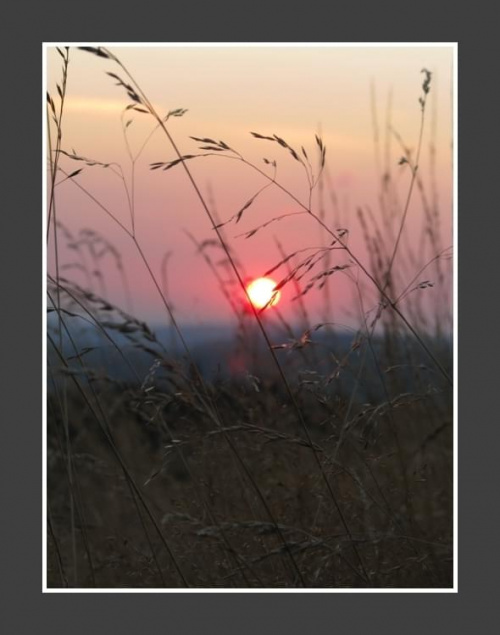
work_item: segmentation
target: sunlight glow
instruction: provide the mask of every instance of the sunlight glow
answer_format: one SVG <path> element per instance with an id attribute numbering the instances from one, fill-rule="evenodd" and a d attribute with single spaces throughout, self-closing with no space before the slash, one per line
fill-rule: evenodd
<path id="1" fill-rule="evenodd" d="M 258 278 L 250 283 L 247 287 L 248 296 L 253 306 L 257 309 L 269 308 L 275 305 L 279 302 L 281 295 L 280 291 L 274 291 L 276 284 L 276 282 L 270 278 Z"/>

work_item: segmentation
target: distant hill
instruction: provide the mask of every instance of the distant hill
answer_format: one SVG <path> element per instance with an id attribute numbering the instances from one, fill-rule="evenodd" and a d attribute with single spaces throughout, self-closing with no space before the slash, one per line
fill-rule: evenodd
<path id="1" fill-rule="evenodd" d="M 271 379 L 276 376 L 276 367 L 260 333 L 252 323 L 244 335 L 234 326 L 221 324 L 203 326 L 183 325 L 181 331 L 190 353 L 189 357 L 176 334 L 169 326 L 152 329 L 140 323 L 124 325 L 107 325 L 103 332 L 86 324 L 80 318 L 65 321 L 70 332 L 62 335 L 62 349 L 71 373 L 82 373 L 82 362 L 94 377 L 132 384 L 141 384 L 150 380 L 159 385 L 164 384 L 170 363 L 187 375 L 192 361 L 208 381 L 237 379 L 252 376 Z M 355 385 L 358 399 L 368 399 L 382 390 L 381 378 L 390 373 L 396 373 L 403 387 L 411 382 L 416 370 L 422 375 L 434 372 L 424 353 L 408 337 L 389 344 L 398 347 L 399 353 L 396 357 L 387 348 L 388 342 L 379 338 L 373 338 L 370 343 L 359 334 L 351 332 L 337 332 L 321 329 L 308 334 L 296 328 L 292 336 L 282 329 L 270 328 L 268 332 L 277 357 L 291 382 L 301 382 L 312 386 L 320 379 L 333 389 L 349 394 Z M 451 368 L 451 340 L 431 343 Z M 58 375 L 62 365 L 50 341 L 47 347 L 49 363 L 53 371 L 50 377 Z M 59 335 L 55 331 L 55 321 L 52 315 L 48 328 L 53 341 L 59 341 Z M 391 358 L 409 360 L 393 368 L 387 360 Z M 48 390 L 53 383 L 49 380 Z"/>

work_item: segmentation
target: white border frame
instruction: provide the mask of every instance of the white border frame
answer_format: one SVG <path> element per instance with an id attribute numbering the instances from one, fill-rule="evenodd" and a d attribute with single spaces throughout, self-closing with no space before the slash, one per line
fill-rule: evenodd
<path id="1" fill-rule="evenodd" d="M 255 589 L 183 588 L 118 588 L 47 588 L 47 493 L 46 489 L 47 469 L 47 344 L 46 340 L 47 324 L 46 278 L 47 274 L 47 253 L 46 234 L 47 212 L 47 179 L 46 168 L 47 146 L 47 131 L 43 114 L 42 159 L 43 170 L 42 181 L 43 207 L 42 238 L 42 287 L 43 291 L 42 310 L 42 411 L 43 417 L 42 440 L 43 445 L 42 478 L 42 593 L 264 593 L 458 593 L 458 458 L 458 289 L 457 256 L 454 252 L 453 275 L 453 369 L 454 389 L 453 400 L 454 418 L 453 425 L 454 505 L 453 588 L 393 588 L 373 589 L 341 588 L 286 589 L 264 588 Z M 42 114 L 46 107 L 47 77 L 47 48 L 58 46 L 94 46 L 140 48 L 234 48 L 259 48 L 266 47 L 289 48 L 327 47 L 338 48 L 364 48 L 375 47 L 386 48 L 433 47 L 452 48 L 453 53 L 453 248 L 455 253 L 458 243 L 458 42 L 397 43 L 361 42 L 356 43 L 298 42 L 274 43 L 262 42 L 160 43 L 133 43 L 127 42 L 95 43 L 42 42 Z"/>

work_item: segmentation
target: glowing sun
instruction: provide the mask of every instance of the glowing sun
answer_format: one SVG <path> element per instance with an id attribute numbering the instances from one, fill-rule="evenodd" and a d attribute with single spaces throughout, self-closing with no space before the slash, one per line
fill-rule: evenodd
<path id="1" fill-rule="evenodd" d="M 280 291 L 274 291 L 276 284 L 276 282 L 270 278 L 258 278 L 251 282 L 247 287 L 248 296 L 253 306 L 257 309 L 263 309 L 264 307 L 268 308 L 275 305 L 279 302 L 281 295 Z"/>

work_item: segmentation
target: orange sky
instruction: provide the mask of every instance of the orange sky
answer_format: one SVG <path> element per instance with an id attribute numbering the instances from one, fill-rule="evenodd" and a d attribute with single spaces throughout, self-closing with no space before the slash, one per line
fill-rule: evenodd
<path id="1" fill-rule="evenodd" d="M 373 109 L 376 113 L 383 152 L 387 120 L 413 151 L 418 143 L 423 66 L 433 73 L 427 109 L 419 174 L 429 189 L 434 178 L 439 205 L 443 248 L 452 245 L 452 109 L 453 46 L 374 47 L 298 46 L 110 46 L 162 114 L 179 107 L 189 109 L 185 116 L 168 120 L 169 130 L 183 153 L 195 153 L 198 145 L 189 136 L 219 138 L 270 174 L 263 157 L 278 161 L 277 180 L 305 204 L 310 195 L 303 169 L 280 145 L 252 138 L 250 131 L 280 136 L 299 151 L 302 145 L 316 161 L 317 147 L 314 138 L 319 131 L 326 146 L 329 180 L 324 182 L 323 199 L 326 223 L 350 229 L 350 245 L 365 263 L 368 257 L 356 216 L 357 207 L 368 207 L 379 216 L 378 194 L 380 190 L 374 141 Z M 230 319 L 231 313 L 214 277 L 185 234 L 189 230 L 199 241 L 215 237 L 210 224 L 181 166 L 165 172 L 149 170 L 150 162 L 174 160 L 175 154 L 164 135 L 156 131 L 144 149 L 135 166 L 135 205 L 136 235 L 156 275 L 160 278 L 161 262 L 168 251 L 168 288 L 180 321 L 200 322 Z M 111 61 L 71 48 L 61 148 L 101 162 L 119 164 L 130 188 L 131 168 L 121 126 L 121 113 L 130 100 L 105 71 L 125 75 Z M 245 213 L 239 225 L 226 225 L 226 236 L 250 277 L 258 276 L 281 260 L 274 237 L 278 238 L 287 253 L 301 248 L 324 245 L 326 238 L 311 218 L 296 215 L 269 226 L 250 239 L 236 236 L 282 214 L 300 211 L 295 202 L 276 188 L 268 188 Z M 57 219 L 75 235 L 89 227 L 108 238 L 121 253 L 133 298 L 133 310 L 139 317 L 159 322 L 166 320 L 157 293 L 131 241 L 71 179 L 57 187 Z M 231 217 L 267 182 L 249 167 L 217 156 L 189 163 L 199 187 L 223 221 Z M 108 168 L 87 167 L 74 179 L 129 228 L 130 216 L 122 180 Z M 342 274 L 331 278 L 330 289 L 337 320 L 353 321 L 352 282 Z M 411 178 L 407 166 L 397 166 L 402 152 L 394 135 L 389 135 L 389 163 L 402 206 Z M 106 293 L 119 305 L 128 308 L 121 281 L 109 255 L 100 260 Z M 127 129 L 132 152 L 137 152 L 153 128 L 150 116 L 136 113 Z M 61 78 L 61 59 L 53 46 L 47 46 L 47 89 L 58 104 L 56 84 Z M 417 240 L 423 216 L 420 195 L 413 193 L 404 240 Z M 76 253 L 61 242 L 61 259 L 67 276 L 83 284 L 82 272 L 72 266 Z M 323 293 L 313 290 L 307 297 L 312 316 L 322 317 Z M 284 288 L 280 307 L 289 318 L 295 314 L 292 289 Z M 84 166 L 64 157 L 60 163 L 67 173 Z M 435 170 L 431 179 L 430 141 L 436 146 Z M 318 212 L 321 203 L 317 187 L 312 196 L 313 211 Z M 346 262 L 345 254 L 337 251 L 333 265 Z M 53 243 L 49 245 L 49 271 L 53 271 Z M 216 262 L 222 257 L 219 249 L 210 252 Z M 332 203 L 332 192 L 338 200 L 337 212 Z M 95 291 L 103 290 L 94 279 Z"/>

